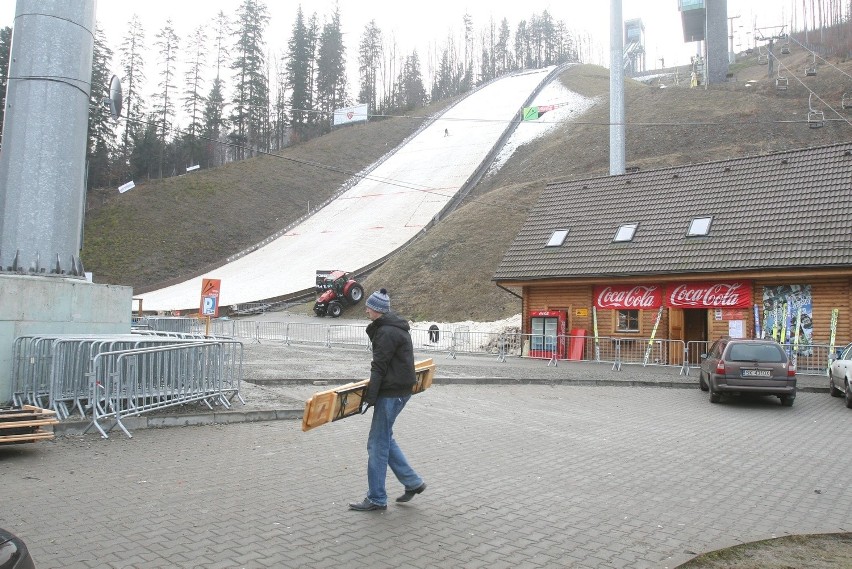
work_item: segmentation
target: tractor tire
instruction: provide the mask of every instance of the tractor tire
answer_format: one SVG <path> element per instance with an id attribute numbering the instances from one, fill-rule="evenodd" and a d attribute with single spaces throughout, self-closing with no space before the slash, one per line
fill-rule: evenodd
<path id="1" fill-rule="evenodd" d="M 323 306 L 317 305 L 315 305 L 313 309 L 313 310 L 317 317 L 322 317 L 326 316 L 327 312 L 327 308 Z"/>
<path id="2" fill-rule="evenodd" d="M 347 293 L 347 298 L 351 304 L 357 304 L 363 297 L 364 292 L 362 286 L 358 284 L 353 284 L 350 288 Z"/>
<path id="3" fill-rule="evenodd" d="M 327 314 L 332 317 L 335 318 L 339 317 L 342 313 L 343 309 L 342 305 L 338 301 L 333 301 L 328 304 L 327 310 Z"/>

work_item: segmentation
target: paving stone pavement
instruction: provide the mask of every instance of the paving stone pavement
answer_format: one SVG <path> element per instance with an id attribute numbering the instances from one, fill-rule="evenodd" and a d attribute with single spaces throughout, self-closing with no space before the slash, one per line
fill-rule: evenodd
<path id="1" fill-rule="evenodd" d="M 852 468 L 850 410 L 819 387 L 825 381 L 814 377 L 814 389 L 800 393 L 793 408 L 782 408 L 775 397 L 737 398 L 717 406 L 689 379 L 668 368 L 626 367 L 615 373 L 606 364 L 561 364 L 556 368 L 527 360 L 500 364 L 489 358 L 468 356 L 453 360 L 437 356 L 439 383 L 413 398 L 397 423 L 396 439 L 428 483 L 428 490 L 403 506 L 392 502 L 386 512 L 352 513 L 345 504 L 365 496 L 367 417 L 353 417 L 303 433 L 298 420 L 271 420 L 162 429 L 137 429 L 130 440 L 117 431 L 106 441 L 95 435 L 61 435 L 53 442 L 0 447 L 0 475 L 3 485 L 0 525 L 25 539 L 39 568 L 279 567 L 432 568 L 568 567 L 671 568 L 701 552 L 777 535 L 852 531 L 852 486 L 841 484 Z M 247 363 L 261 358 L 267 366 L 247 366 L 246 375 L 267 382 L 247 407 L 260 412 L 290 402 L 296 407 L 319 388 L 309 382 L 324 378 L 355 379 L 366 376 L 368 352 L 270 346 L 247 348 Z M 403 490 L 390 474 L 388 484 L 391 499 Z"/>

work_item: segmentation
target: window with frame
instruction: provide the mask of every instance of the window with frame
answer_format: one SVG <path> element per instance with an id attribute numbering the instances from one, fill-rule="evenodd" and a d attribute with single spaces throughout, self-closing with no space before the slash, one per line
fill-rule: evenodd
<path id="1" fill-rule="evenodd" d="M 625 309 L 617 311 L 616 331 L 621 332 L 639 332 L 639 310 L 628 310 Z"/>

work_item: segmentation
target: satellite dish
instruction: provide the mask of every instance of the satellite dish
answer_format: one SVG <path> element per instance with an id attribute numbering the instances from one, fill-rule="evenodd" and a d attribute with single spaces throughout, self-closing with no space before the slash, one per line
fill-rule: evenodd
<path id="1" fill-rule="evenodd" d="M 109 97 L 102 100 L 103 104 L 110 109 L 110 112 L 113 119 L 117 119 L 120 115 L 123 105 L 123 98 L 120 80 L 117 76 L 113 75 L 110 81 L 109 92 Z"/>

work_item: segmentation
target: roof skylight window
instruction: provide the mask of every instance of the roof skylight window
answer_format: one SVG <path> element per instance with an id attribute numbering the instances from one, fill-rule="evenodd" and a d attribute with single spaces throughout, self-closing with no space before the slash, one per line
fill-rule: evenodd
<path id="1" fill-rule="evenodd" d="M 638 223 L 633 223 L 629 224 L 624 224 L 619 227 L 613 240 L 615 242 L 625 242 L 632 241 L 636 230 L 638 226 Z"/>
<path id="2" fill-rule="evenodd" d="M 562 245 L 566 238 L 569 232 L 569 229 L 560 229 L 554 231 L 545 247 L 558 247 Z"/>
<path id="3" fill-rule="evenodd" d="M 691 220 L 689 228 L 687 232 L 687 236 L 704 236 L 708 235 L 712 221 L 712 216 L 705 217 L 698 217 Z"/>

